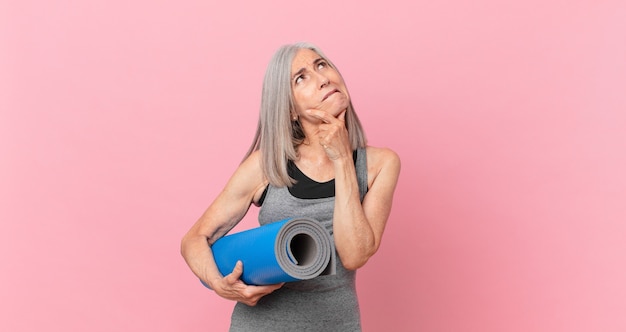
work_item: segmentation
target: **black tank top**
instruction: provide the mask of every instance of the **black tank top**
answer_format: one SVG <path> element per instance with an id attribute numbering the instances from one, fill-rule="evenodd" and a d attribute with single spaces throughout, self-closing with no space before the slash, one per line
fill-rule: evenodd
<path id="1" fill-rule="evenodd" d="M 295 164 L 292 160 L 289 160 L 287 167 L 288 175 L 297 182 L 288 188 L 290 194 L 297 198 L 306 199 L 313 199 L 333 197 L 335 196 L 335 181 L 334 179 L 324 182 L 318 182 L 305 175 Z M 266 187 L 259 201 L 259 206 L 263 204 L 268 188 Z M 353 160 L 356 164 L 357 154 L 356 149 L 353 153 Z"/>

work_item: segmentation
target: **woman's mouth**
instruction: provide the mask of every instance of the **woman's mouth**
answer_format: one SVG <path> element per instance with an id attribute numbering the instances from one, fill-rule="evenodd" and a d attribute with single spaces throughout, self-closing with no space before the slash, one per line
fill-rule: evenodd
<path id="1" fill-rule="evenodd" d="M 324 101 L 333 94 L 337 92 L 339 92 L 339 90 L 338 89 L 334 89 L 332 90 L 323 97 L 322 101 Z"/>

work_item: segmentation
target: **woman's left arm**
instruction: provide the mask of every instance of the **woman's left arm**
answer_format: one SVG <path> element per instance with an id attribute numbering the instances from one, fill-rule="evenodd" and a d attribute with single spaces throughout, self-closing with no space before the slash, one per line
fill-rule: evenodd
<path id="1" fill-rule="evenodd" d="M 368 260 L 379 248 L 386 223 L 390 213 L 394 194 L 400 171 L 400 160 L 397 154 L 390 149 L 367 147 L 368 173 L 369 190 L 361 204 L 355 167 L 345 124 L 345 111 L 341 112 L 336 118 L 321 110 L 310 110 L 306 112 L 324 122 L 320 126 L 316 137 L 334 166 L 335 178 L 335 201 L 333 219 L 333 232 L 337 251 L 345 268 L 353 270 L 357 269 L 364 265 Z"/>
<path id="2" fill-rule="evenodd" d="M 335 204 L 333 226 L 336 247 L 345 268 L 355 270 L 364 265 L 368 260 L 379 248 L 386 223 L 391 210 L 393 197 L 400 170 L 400 160 L 397 154 L 389 149 L 368 147 L 368 172 L 370 187 L 362 203 L 360 201 L 359 191 L 354 163 L 351 157 L 334 159 L 335 175 Z"/>

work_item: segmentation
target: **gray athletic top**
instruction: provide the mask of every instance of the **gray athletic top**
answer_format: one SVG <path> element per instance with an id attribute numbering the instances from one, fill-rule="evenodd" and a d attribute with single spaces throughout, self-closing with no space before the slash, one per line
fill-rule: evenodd
<path id="1" fill-rule="evenodd" d="M 336 266 L 337 274 L 329 276 L 322 276 L 309 280 L 286 283 L 283 287 L 264 297 L 253 307 L 240 303 L 236 303 L 231 319 L 230 332 L 287 331 L 291 332 L 310 331 L 340 331 L 344 332 L 361 331 L 360 316 L 355 284 L 356 273 L 345 269 L 337 254 Z M 293 217 L 309 217 L 317 220 L 333 235 L 333 223 L 334 197 L 311 199 L 295 198 L 286 187 L 275 187 L 270 185 L 259 213 L 259 221 L 261 225 Z M 367 191 L 367 169 L 365 149 L 358 149 L 355 164 L 360 194 L 362 201 Z"/>

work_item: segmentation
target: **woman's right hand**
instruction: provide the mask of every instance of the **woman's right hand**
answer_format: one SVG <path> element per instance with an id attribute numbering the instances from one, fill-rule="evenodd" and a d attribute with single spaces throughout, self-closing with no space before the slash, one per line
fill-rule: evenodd
<path id="1" fill-rule="evenodd" d="M 214 291 L 220 296 L 226 299 L 233 300 L 243 303 L 249 306 L 255 306 L 262 297 L 282 287 L 284 283 L 270 285 L 256 286 L 245 284 L 240 278 L 243 272 L 243 263 L 239 260 L 231 273 L 220 279 L 214 280 L 211 285 Z"/>
<path id="2" fill-rule="evenodd" d="M 221 273 L 216 265 L 211 249 L 211 245 L 220 238 L 227 234 L 246 214 L 251 204 L 258 200 L 268 183 L 263 175 L 260 151 L 257 150 L 242 162 L 224 188 L 199 219 L 185 235 L 181 242 L 181 253 L 186 262 L 196 276 L 223 298 L 240 302 L 253 307 L 264 296 L 271 293 L 282 286 L 282 284 L 259 286 L 248 285 L 240 280 L 244 268 L 242 263 L 238 262 L 231 273 L 225 276 Z"/>

